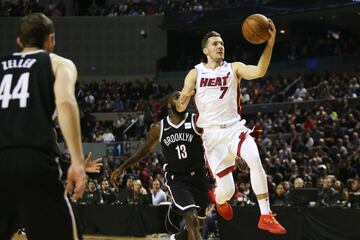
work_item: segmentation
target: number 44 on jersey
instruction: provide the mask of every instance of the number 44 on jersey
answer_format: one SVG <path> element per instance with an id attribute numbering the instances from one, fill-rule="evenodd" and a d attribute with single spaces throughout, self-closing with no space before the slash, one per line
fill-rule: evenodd
<path id="1" fill-rule="evenodd" d="M 14 100 L 19 99 L 19 107 L 24 109 L 27 105 L 27 98 L 29 98 L 28 86 L 29 84 L 29 73 L 23 73 L 18 80 L 11 93 L 11 88 L 13 80 L 13 75 L 11 74 L 6 74 L 1 81 L 0 86 L 0 96 L 1 108 L 4 109 L 8 108 L 10 100 Z"/>

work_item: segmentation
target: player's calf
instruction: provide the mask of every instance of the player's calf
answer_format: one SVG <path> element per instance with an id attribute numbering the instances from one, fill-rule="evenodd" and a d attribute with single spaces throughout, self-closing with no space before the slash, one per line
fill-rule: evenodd
<path id="1" fill-rule="evenodd" d="M 197 213 L 197 210 L 194 209 L 186 213 L 185 216 L 186 227 L 188 232 L 188 240 L 201 240 L 202 238 L 200 234 L 200 225 Z"/>

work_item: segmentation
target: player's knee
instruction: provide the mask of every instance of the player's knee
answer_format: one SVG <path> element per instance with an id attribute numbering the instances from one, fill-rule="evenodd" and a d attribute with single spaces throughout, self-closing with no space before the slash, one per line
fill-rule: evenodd
<path id="1" fill-rule="evenodd" d="M 262 168 L 261 160 L 259 154 L 257 146 L 255 142 L 251 137 L 247 138 L 243 144 L 241 151 L 241 156 L 246 162 L 250 169 Z"/>
<path id="2" fill-rule="evenodd" d="M 228 186 L 225 192 L 225 194 L 228 200 L 231 199 L 235 192 L 235 185 L 233 184 L 229 186 Z"/>
<path id="3" fill-rule="evenodd" d="M 199 221 L 198 217 L 197 212 L 196 210 L 194 210 L 187 212 L 185 215 L 185 219 L 187 228 L 192 228 L 192 229 L 200 227 L 199 226 Z"/>
<path id="4" fill-rule="evenodd" d="M 263 168 L 260 157 L 258 156 L 254 156 L 253 160 L 254 159 L 252 164 L 252 168 L 260 170 L 260 169 L 263 170 Z"/>
<path id="5" fill-rule="evenodd" d="M 258 170 L 263 169 L 263 168 L 259 154 L 256 152 L 249 152 L 246 154 L 246 158 L 244 158 L 250 170 Z"/>

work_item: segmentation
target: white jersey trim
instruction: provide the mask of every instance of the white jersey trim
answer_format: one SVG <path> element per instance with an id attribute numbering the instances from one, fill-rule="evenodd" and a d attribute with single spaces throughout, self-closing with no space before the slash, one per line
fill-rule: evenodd
<path id="1" fill-rule="evenodd" d="M 74 240 L 78 240 L 78 233 L 75 219 L 72 209 L 71 205 L 68 198 L 64 194 L 64 198 L 68 208 L 72 223 L 73 234 L 73 238 Z"/>
<path id="2" fill-rule="evenodd" d="M 197 129 L 195 122 L 195 116 L 197 115 L 193 114 L 192 113 L 191 120 L 192 126 L 194 131 L 197 135 L 201 136 L 201 134 Z"/>
<path id="3" fill-rule="evenodd" d="M 234 71 L 232 63 L 228 63 L 230 64 L 230 68 L 232 72 L 235 79 L 236 79 L 237 83 L 239 83 L 239 79 L 235 71 Z"/>
<path id="4" fill-rule="evenodd" d="M 44 50 L 40 49 L 38 50 L 36 50 L 28 52 L 18 52 L 12 54 L 15 56 L 24 56 L 33 54 L 41 52 L 45 52 Z"/>
<path id="5" fill-rule="evenodd" d="M 163 132 L 163 124 L 164 126 L 163 122 L 163 118 L 160 122 L 160 129 L 159 142 L 161 143 Z"/>
<path id="6" fill-rule="evenodd" d="M 167 120 L 170 126 L 171 126 L 177 129 L 182 126 L 185 122 L 188 116 L 188 113 L 186 113 L 183 121 L 182 121 L 178 124 L 176 125 L 172 123 L 169 116 L 167 116 Z"/>
<path id="7" fill-rule="evenodd" d="M 224 66 L 226 65 L 224 64 L 229 64 L 228 62 L 224 61 L 223 60 L 223 64 L 218 66 L 217 67 L 213 69 L 208 67 L 206 64 L 207 63 L 202 62 L 199 64 L 197 65 L 201 65 L 204 69 L 211 71 L 217 71 L 215 70 Z"/>
<path id="8" fill-rule="evenodd" d="M 78 240 L 78 234 L 76 222 L 72 208 L 69 200 L 67 196 L 64 193 L 64 199 L 69 211 L 70 219 L 71 217 L 71 222 L 73 233 L 73 240 Z M 59 179 L 57 179 L 61 182 L 62 175 L 63 173 L 60 166 L 58 158 L 55 159 L 55 160 L 57 164 L 59 175 Z"/>
<path id="9" fill-rule="evenodd" d="M 168 163 L 165 163 L 163 166 L 163 170 L 166 171 L 166 166 L 167 168 Z"/>

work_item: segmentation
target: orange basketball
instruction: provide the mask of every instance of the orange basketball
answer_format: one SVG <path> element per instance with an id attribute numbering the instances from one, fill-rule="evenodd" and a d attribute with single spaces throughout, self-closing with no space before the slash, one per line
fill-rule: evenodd
<path id="1" fill-rule="evenodd" d="M 249 42 L 253 44 L 261 44 L 265 42 L 269 39 L 270 35 L 269 31 L 268 30 L 270 29 L 270 25 L 269 21 L 267 17 L 261 14 L 253 14 L 246 18 L 242 26 L 242 32 L 245 39 Z"/>

